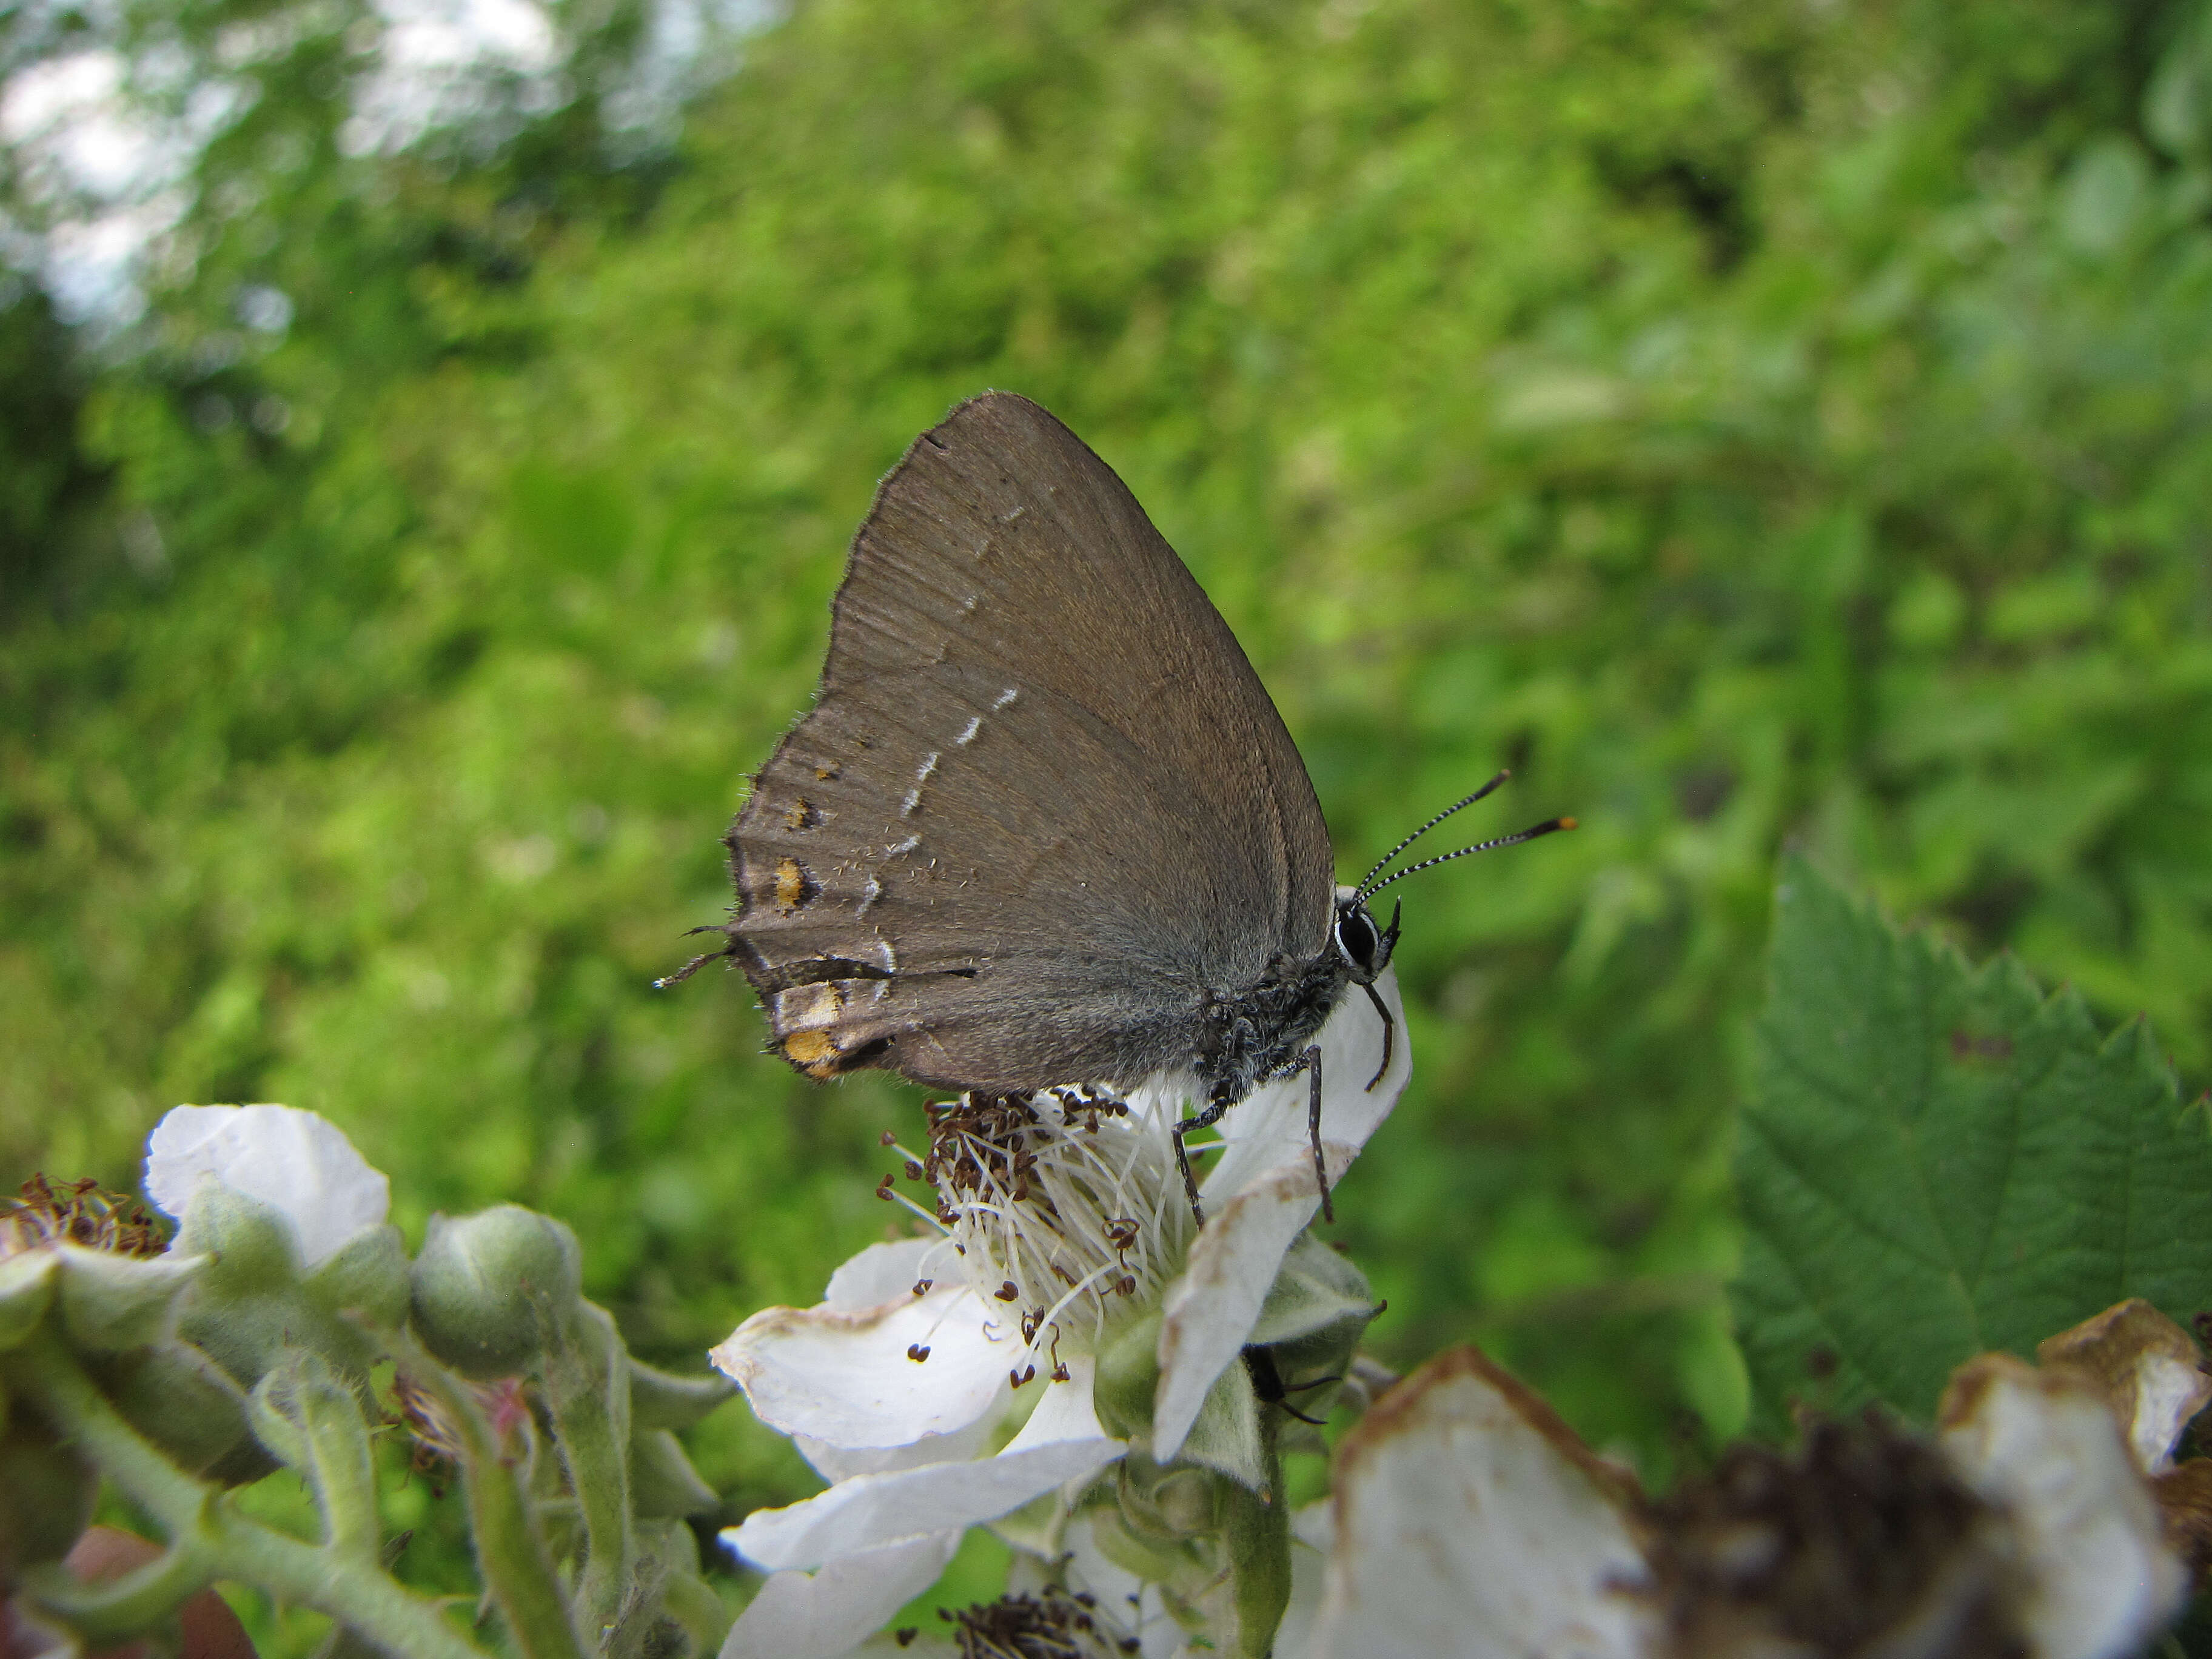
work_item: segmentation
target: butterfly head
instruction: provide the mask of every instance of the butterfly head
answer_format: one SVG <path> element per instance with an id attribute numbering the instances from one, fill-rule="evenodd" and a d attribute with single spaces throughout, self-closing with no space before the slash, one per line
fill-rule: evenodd
<path id="1" fill-rule="evenodd" d="M 1387 928 L 1378 927 L 1364 899 L 1354 890 L 1340 889 L 1333 933 L 1335 949 L 1354 982 L 1371 985 L 1388 967 L 1400 933 L 1401 907 L 1395 902 L 1391 922 Z"/>

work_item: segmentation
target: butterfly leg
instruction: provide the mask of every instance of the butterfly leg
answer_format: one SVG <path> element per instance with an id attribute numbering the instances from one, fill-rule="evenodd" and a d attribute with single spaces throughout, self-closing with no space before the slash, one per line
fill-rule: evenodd
<path id="1" fill-rule="evenodd" d="M 1295 1385 L 1284 1382 L 1271 1351 L 1264 1346 L 1250 1345 L 1243 1349 L 1243 1356 L 1255 1395 L 1263 1403 L 1279 1406 L 1287 1414 L 1315 1426 L 1324 1426 L 1326 1419 L 1310 1415 L 1291 1405 L 1286 1396 L 1343 1381 L 1341 1375 L 1327 1376 Z"/>
<path id="2" fill-rule="evenodd" d="M 1185 1142 L 1187 1134 L 1196 1130 L 1211 1127 L 1218 1123 L 1234 1102 L 1224 1096 L 1216 1095 L 1203 1111 L 1176 1124 L 1173 1133 L 1175 1152 L 1194 1220 L 1202 1229 L 1205 1220 L 1197 1182 L 1189 1161 Z"/>
<path id="3" fill-rule="evenodd" d="M 1309 1131 L 1316 1180 L 1321 1198 L 1324 1222 L 1333 1224 L 1334 1217 L 1321 1137 L 1321 1119 L 1322 1098 L 1322 1073 L 1320 1046 L 1316 1044 L 1306 1049 L 1301 1061 L 1301 1068 L 1310 1071 Z"/>
<path id="4" fill-rule="evenodd" d="M 1371 983 L 1362 981 L 1362 986 L 1383 1023 L 1384 1038 L 1382 1060 L 1375 1076 L 1365 1087 L 1368 1092 L 1377 1087 L 1389 1069 L 1392 1059 L 1395 1029 L 1395 1021 L 1389 1008 Z"/>

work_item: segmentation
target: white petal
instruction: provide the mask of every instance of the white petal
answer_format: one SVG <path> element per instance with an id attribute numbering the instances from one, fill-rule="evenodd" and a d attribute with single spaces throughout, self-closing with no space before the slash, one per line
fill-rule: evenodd
<path id="1" fill-rule="evenodd" d="M 950 1280 L 920 1298 L 912 1296 L 910 1279 L 896 1299 L 869 1308 L 766 1309 L 750 1317 L 708 1357 L 744 1389 L 757 1417 L 779 1431 L 848 1450 L 909 1446 L 927 1436 L 957 1434 L 992 1415 L 1006 1394 L 1012 1358 L 1022 1351 L 1017 1335 L 1000 1328 L 996 1341 L 985 1328 L 989 1316 L 963 1281 Z M 909 1358 L 910 1347 L 929 1350 L 922 1362 Z"/>
<path id="2" fill-rule="evenodd" d="M 870 1245 L 838 1267 L 831 1276 L 823 1296 L 823 1306 L 848 1310 L 874 1308 L 911 1295 L 913 1285 L 925 1279 L 947 1279 L 948 1284 L 960 1279 L 958 1262 L 947 1241 L 936 1237 L 918 1237 Z"/>
<path id="3" fill-rule="evenodd" d="M 1288 1248 L 1319 1208 L 1309 1135 L 1310 1083 L 1304 1075 L 1265 1085 L 1232 1109 L 1224 1124 L 1230 1143 L 1203 1188 L 1209 1218 L 1182 1275 L 1164 1297 L 1153 1432 L 1154 1453 L 1164 1461 L 1179 1451 L 1213 1383 L 1247 1341 Z M 1322 1030 L 1324 1151 L 1334 1186 L 1395 1104 L 1410 1076 L 1410 1051 L 1395 969 L 1376 984 L 1397 1024 L 1389 1070 L 1372 1092 L 1365 1086 L 1382 1059 L 1382 1024 L 1363 994 L 1349 994 Z"/>
<path id="4" fill-rule="evenodd" d="M 1442 1354 L 1390 1392 L 1339 1449 L 1335 1480 L 1336 1536 L 1314 1644 L 1313 1659 L 1426 1659 L 1445 1654 L 1472 1659 L 1630 1659 L 1646 1651 L 1646 1615 L 1627 1592 L 1649 1575 L 1631 1528 L 1619 1479 L 1587 1451 L 1543 1402 L 1469 1348 Z"/>
<path id="5" fill-rule="evenodd" d="M 2186 1589 L 2184 1569 L 2164 1545 L 2160 1512 L 2101 1395 L 2092 1383 L 2058 1367 L 2039 1371 L 2006 1354 L 1984 1354 L 1955 1373 L 1942 1408 L 1942 1448 L 1977 1493 L 2009 1513 L 2021 1539 L 2028 1570 L 2021 1615 L 2038 1659 L 2100 1659 L 2134 1652 L 2179 1609 Z"/>
<path id="6" fill-rule="evenodd" d="M 1003 1419 L 1004 1413 L 994 1409 L 968 1427 L 941 1435 L 927 1435 L 909 1444 L 884 1448 L 849 1448 L 835 1446 L 801 1434 L 793 1434 L 793 1443 L 812 1468 L 830 1482 L 843 1480 L 860 1474 L 884 1473 L 939 1462 L 967 1461 L 983 1454 Z"/>
<path id="7" fill-rule="evenodd" d="M 720 1651 L 720 1659 L 836 1659 L 853 1651 L 907 1602 L 927 1589 L 940 1576 L 959 1543 L 960 1533 L 953 1530 L 838 1560 L 811 1574 L 789 1571 L 773 1574 L 733 1626 Z"/>
<path id="8" fill-rule="evenodd" d="M 162 1118 L 149 1137 L 144 1189 L 157 1208 L 180 1220 L 200 1180 L 209 1177 L 279 1209 L 291 1223 L 300 1243 L 303 1270 L 312 1272 L 357 1234 L 383 1224 L 389 1212 L 389 1182 L 367 1163 L 342 1132 L 316 1114 L 276 1104 L 174 1108 Z"/>
<path id="9" fill-rule="evenodd" d="M 1055 1442 L 1101 1440 L 1108 1437 L 1097 1416 L 1093 1398 L 1095 1365 L 1088 1356 L 1072 1356 L 1064 1362 L 1070 1376 L 1066 1382 L 1050 1382 L 1027 1422 L 1005 1449 L 1010 1452 Z"/>
<path id="10" fill-rule="evenodd" d="M 962 1528 L 996 1518 L 1069 1481 L 1088 1474 L 1123 1453 L 1122 1443 L 1100 1437 L 1009 1448 L 996 1457 L 852 1478 L 810 1499 L 778 1510 L 756 1511 L 725 1538 L 748 1562 L 763 1569 L 808 1568 L 942 1528 Z"/>
<path id="11" fill-rule="evenodd" d="M 1289 1247 L 1320 1206 L 1310 1163 L 1275 1169 L 1261 1185 L 1209 1206 L 1208 1221 L 1191 1251 L 1185 1273 L 1168 1288 L 1158 1346 L 1160 1376 L 1155 1393 L 1153 1455 L 1164 1462 L 1179 1453 L 1215 1382 L 1245 1346 Z M 1339 1149 L 1326 1142 L 1333 1176 L 1340 1170 Z"/>

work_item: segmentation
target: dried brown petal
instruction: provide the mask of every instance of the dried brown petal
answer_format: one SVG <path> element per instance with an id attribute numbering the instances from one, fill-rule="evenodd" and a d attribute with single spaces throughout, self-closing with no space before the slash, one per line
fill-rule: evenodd
<path id="1" fill-rule="evenodd" d="M 1963 1486 L 1936 1448 L 1870 1413 L 1855 1421 L 1814 1421 L 1794 1454 L 1747 1445 L 1733 1448 L 1711 1475 L 1687 1482 L 1650 1510 L 1657 1582 L 1650 1598 L 1662 1613 L 1666 1635 L 1657 1651 L 1682 1659 L 1741 1659 L 1787 1654 L 1796 1659 L 2024 1659 L 2031 1650 L 2012 1618 L 2008 1531 L 2003 1521 Z"/>
<path id="2" fill-rule="evenodd" d="M 2212 1566 L 2212 1459 L 2193 1458 L 2154 1478 L 2152 1490 L 2160 1507 L 2168 1545 L 2185 1562 L 2196 1585 L 2201 1587 Z"/>
<path id="3" fill-rule="evenodd" d="M 2037 1359 L 2044 1368 L 2064 1364 L 2093 1376 L 2124 1434 L 2136 1464 L 2145 1474 L 2158 1474 L 2171 1466 L 2172 1449 L 2187 1423 L 2212 1400 L 2212 1377 L 2203 1372 L 2199 1346 L 2189 1333 L 2142 1298 L 2130 1298 L 2038 1345 Z"/>
<path id="4" fill-rule="evenodd" d="M 1966 1484 L 2008 1518 L 2021 1571 L 2017 1613 L 2039 1655 L 2057 1659 L 2094 1659 L 2133 1653 L 2177 1612 L 2187 1584 L 2182 1564 L 2166 1545 L 2163 1518 L 2110 1410 L 2105 1389 L 2085 1371 L 2066 1364 L 2039 1370 L 2009 1355 L 1989 1352 L 1955 1371 L 1939 1409 L 1942 1449 Z"/>

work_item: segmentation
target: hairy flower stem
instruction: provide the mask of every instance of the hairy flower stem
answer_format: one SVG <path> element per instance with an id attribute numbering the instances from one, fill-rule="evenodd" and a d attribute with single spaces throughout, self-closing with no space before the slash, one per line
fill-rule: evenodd
<path id="1" fill-rule="evenodd" d="M 520 1480 L 471 1391 L 407 1338 L 386 1339 L 412 1380 L 434 1395 L 457 1431 L 476 1550 L 485 1583 L 503 1613 L 517 1646 L 527 1659 L 583 1659 L 583 1650 L 569 1619 L 564 1596 Z"/>
<path id="2" fill-rule="evenodd" d="M 1276 1631 L 1289 1601 L 1291 1583 L 1290 1516 L 1274 1423 L 1263 1421 L 1261 1429 L 1268 1486 L 1257 1492 L 1232 1480 L 1222 1482 L 1226 1494 L 1224 1513 L 1237 1627 L 1238 1652 L 1246 1659 L 1269 1659 Z"/>
<path id="3" fill-rule="evenodd" d="M 586 1549 L 577 1595 L 577 1620 L 602 1650 L 606 1650 L 635 1576 L 636 1564 L 629 1478 L 629 1388 L 623 1350 L 606 1313 L 587 1304 L 581 1308 L 572 1327 L 548 1346 L 544 1376 L 558 1443 L 580 1504 L 586 1534 Z"/>
<path id="4" fill-rule="evenodd" d="M 411 1594 L 369 1564 L 297 1540 L 240 1515 L 216 1489 L 179 1471 L 117 1413 L 58 1336 L 41 1331 L 5 1358 L 4 1375 L 9 1391 L 35 1403 L 64 1441 L 73 1444 L 166 1531 L 170 1545 L 198 1557 L 209 1579 L 230 1578 L 326 1614 L 390 1651 L 416 1659 L 483 1659 L 483 1652 L 452 1629 L 434 1604 Z"/>

